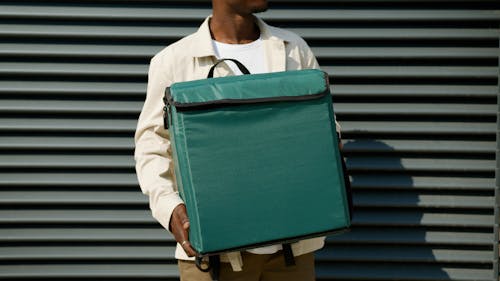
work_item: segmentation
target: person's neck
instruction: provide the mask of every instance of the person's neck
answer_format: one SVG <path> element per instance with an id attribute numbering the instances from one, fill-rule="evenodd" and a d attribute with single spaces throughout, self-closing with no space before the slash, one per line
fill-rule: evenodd
<path id="1" fill-rule="evenodd" d="M 244 44 L 252 42 L 256 40 L 260 37 L 260 31 L 256 23 L 253 15 L 242 16 L 235 14 L 230 15 L 222 13 L 218 14 L 215 10 L 214 13 L 210 20 L 209 24 L 212 37 L 216 41 L 229 44 Z"/>

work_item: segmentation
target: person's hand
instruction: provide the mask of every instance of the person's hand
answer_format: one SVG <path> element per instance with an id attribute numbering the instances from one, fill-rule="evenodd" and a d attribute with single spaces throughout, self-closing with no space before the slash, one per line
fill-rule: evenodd
<path id="1" fill-rule="evenodd" d="M 189 241 L 189 236 L 188 232 L 190 225 L 186 210 L 185 204 L 179 204 L 174 210 L 171 217 L 170 222 L 170 229 L 174 236 L 176 240 L 182 247 L 188 256 L 192 257 L 196 255 L 196 251 L 192 247 Z"/>

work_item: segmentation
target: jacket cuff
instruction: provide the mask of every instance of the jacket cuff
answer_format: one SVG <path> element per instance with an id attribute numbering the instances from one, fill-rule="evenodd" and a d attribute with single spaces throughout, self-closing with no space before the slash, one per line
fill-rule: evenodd
<path id="1" fill-rule="evenodd" d="M 184 204 L 184 201 L 182 200 L 177 192 L 162 196 L 161 196 L 156 203 L 156 205 L 152 212 L 153 217 L 166 229 L 170 232 L 170 220 L 174 209 L 180 204 Z"/>

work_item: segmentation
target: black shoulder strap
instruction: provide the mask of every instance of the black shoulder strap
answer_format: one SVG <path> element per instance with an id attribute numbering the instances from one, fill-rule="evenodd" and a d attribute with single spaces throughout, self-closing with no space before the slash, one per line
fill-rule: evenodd
<path id="1" fill-rule="evenodd" d="M 286 266 L 294 266 L 295 264 L 295 260 L 293 252 L 290 243 L 285 243 L 283 244 L 282 244 L 285 263 Z"/>
<path id="2" fill-rule="evenodd" d="M 236 65 L 241 72 L 246 75 L 246 74 L 250 74 L 249 70 L 240 62 L 237 60 L 228 58 L 224 58 L 219 60 L 211 67 L 207 76 L 207 78 L 213 78 L 214 71 L 216 66 L 220 63 L 227 60 L 227 61 L 231 61 L 236 64 Z"/>

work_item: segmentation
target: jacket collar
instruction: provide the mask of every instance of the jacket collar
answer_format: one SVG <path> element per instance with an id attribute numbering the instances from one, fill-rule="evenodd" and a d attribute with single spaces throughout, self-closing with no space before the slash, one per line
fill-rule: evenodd
<path id="1" fill-rule="evenodd" d="M 286 61 L 285 44 L 287 40 L 273 28 L 266 24 L 264 21 L 257 17 L 255 17 L 258 26 L 260 30 L 266 54 L 266 58 L 270 72 L 283 71 L 286 69 Z M 195 58 L 210 57 L 215 57 L 216 55 L 213 47 L 211 35 L 209 27 L 209 20 L 211 16 L 208 16 L 205 20 L 196 33 L 194 33 L 194 43 L 191 47 L 191 53 Z"/>
<path id="2" fill-rule="evenodd" d="M 191 54 L 196 58 L 200 58 L 210 56 L 215 56 L 215 52 L 213 48 L 211 35 L 209 27 L 209 21 L 210 17 L 207 17 L 199 28 L 196 33 L 193 34 L 194 38 L 193 43 L 191 49 Z"/>

